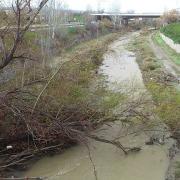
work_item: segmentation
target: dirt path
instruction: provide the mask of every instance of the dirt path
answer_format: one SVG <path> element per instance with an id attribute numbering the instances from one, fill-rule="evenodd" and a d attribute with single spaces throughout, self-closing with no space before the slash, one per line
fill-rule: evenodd
<path id="1" fill-rule="evenodd" d="M 180 80 L 180 66 L 176 65 L 166 52 L 161 47 L 154 43 L 152 39 L 152 34 L 149 38 L 149 42 L 150 46 L 152 49 L 156 57 L 161 61 L 165 68 L 168 73 L 173 74 L 176 78 Z"/>

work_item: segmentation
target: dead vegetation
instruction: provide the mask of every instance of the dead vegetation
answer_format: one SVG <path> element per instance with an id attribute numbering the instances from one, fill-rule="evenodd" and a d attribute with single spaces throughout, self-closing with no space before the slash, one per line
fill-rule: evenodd
<path id="1" fill-rule="evenodd" d="M 1 116 L 0 127 L 1 131 L 0 138 L 1 150 L 0 152 L 4 159 L 1 163 L 0 169 L 2 170 L 19 165 L 38 154 L 51 151 L 61 151 L 65 148 L 79 142 L 87 141 L 87 135 L 94 129 L 101 124 L 101 120 L 104 120 L 105 114 L 104 110 L 95 105 L 97 100 L 98 93 L 98 89 L 94 91 L 90 90 L 90 85 L 95 77 L 98 65 L 101 64 L 103 52 L 107 49 L 103 46 L 112 40 L 113 40 L 116 34 L 101 38 L 99 41 L 92 41 L 75 48 L 71 53 L 67 53 L 67 57 L 63 57 L 68 60 L 59 64 L 58 63 L 58 68 L 55 72 L 50 70 L 49 77 L 41 79 L 36 79 L 33 81 L 29 81 L 31 74 L 25 74 L 23 86 L 17 87 L 15 82 L 14 87 L 11 83 L 11 90 L 8 85 L 1 93 Z M 113 120 L 112 116 L 109 120 Z M 20 79 L 21 76 L 16 78 Z M 88 48 L 84 48 L 85 45 Z"/>
<path id="2" fill-rule="evenodd" d="M 144 125 L 150 123 L 152 114 L 144 111 L 145 103 L 148 107 L 149 102 L 145 102 L 143 97 L 134 102 L 126 101 L 126 99 L 122 94 L 109 92 L 105 89 L 103 79 L 99 81 L 97 74 L 97 69 L 102 62 L 102 57 L 108 46 L 108 44 L 119 36 L 118 34 L 110 34 L 97 40 L 93 40 L 79 45 L 71 50 L 71 52 L 65 53 L 58 63 L 56 62 L 52 69 L 47 70 L 47 77 L 39 79 L 39 75 L 41 71 L 36 75 L 29 73 L 25 74 L 23 78 L 23 86 L 16 87 L 16 78 L 21 82 L 21 73 L 10 82 L 7 82 L 1 94 L 1 114 L 0 129 L 1 145 L 0 154 L 3 160 L 0 164 L 1 171 L 17 168 L 23 169 L 28 167 L 28 161 L 38 156 L 45 154 L 60 152 L 69 147 L 79 143 L 83 143 L 87 144 L 89 138 L 99 142 L 107 143 L 121 149 L 126 155 L 132 151 L 141 151 L 140 147 L 125 148 L 118 139 L 111 139 L 99 137 L 96 135 L 92 135 L 92 131 L 106 124 L 120 119 L 124 123 L 135 124 L 139 122 Z M 117 116 L 111 112 L 120 102 L 122 106 Z M 28 72 L 30 67 L 26 67 Z M 7 85 L 11 83 L 11 88 Z M 141 132 L 144 127 L 141 127 Z M 31 76 L 36 78 L 34 80 Z"/>
<path id="3" fill-rule="evenodd" d="M 30 26 L 33 22 L 35 18 L 47 1 L 43 0 L 35 12 L 31 12 L 30 1 L 17 0 L 13 6 L 14 16 L 14 22 L 10 24 L 8 22 L 6 27 L 2 29 L 1 42 L 2 47 L 0 68 L 3 72 L 8 66 L 15 70 L 14 77 L 6 81 L 1 88 L 0 99 L 0 154 L 1 158 L 0 165 L 0 172 L 18 167 L 25 168 L 27 161 L 38 155 L 50 152 L 60 152 L 64 149 L 80 142 L 87 142 L 90 132 L 102 124 L 103 120 L 112 121 L 117 117 L 104 118 L 108 114 L 108 110 L 102 109 L 100 105 L 96 105 L 98 95 L 102 89 L 91 90 L 92 80 L 96 80 L 97 69 L 102 61 L 102 57 L 107 48 L 109 43 L 114 40 L 117 34 L 108 35 L 97 40 L 91 41 L 81 45 L 64 54 L 58 62 L 47 62 L 45 66 L 41 65 L 42 61 L 34 62 L 32 56 L 39 48 L 31 46 L 26 40 L 27 35 L 29 40 L 34 40 L 34 33 L 27 32 Z M 16 63 L 15 60 L 21 60 L 20 63 Z M 27 53 L 23 48 L 27 46 Z M 29 45 L 32 48 L 28 49 Z"/>

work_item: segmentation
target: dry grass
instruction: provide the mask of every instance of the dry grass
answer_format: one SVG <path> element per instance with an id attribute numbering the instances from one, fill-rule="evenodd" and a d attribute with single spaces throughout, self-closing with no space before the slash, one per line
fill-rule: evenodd
<path id="1" fill-rule="evenodd" d="M 50 68 L 45 69 L 48 71 L 41 71 L 41 69 L 34 74 L 30 65 L 25 69 L 24 78 L 24 87 L 16 90 L 17 86 L 21 86 L 21 82 L 23 70 L 18 72 L 13 80 L 6 83 L 6 84 L 2 89 L 8 91 L 12 90 L 13 92 L 6 95 L 5 102 L 3 99 L 1 111 L 5 114 L 1 120 L 0 125 L 1 132 L 0 136 L 6 140 L 1 142 L 1 149 L 5 148 L 10 142 L 14 147 L 14 151 L 18 152 L 29 148 L 33 148 L 34 144 L 40 147 L 62 143 L 63 144 L 81 140 L 79 136 L 84 130 L 84 128 L 88 131 L 95 127 L 99 119 L 103 119 L 104 114 L 103 110 L 99 104 L 96 104 L 100 91 L 103 93 L 106 91 L 98 89 L 94 89 L 90 87 L 96 81 L 97 77 L 96 71 L 103 59 L 103 55 L 107 48 L 109 43 L 117 37 L 117 34 L 111 34 L 97 40 L 93 40 L 82 44 L 72 50 L 64 54 L 61 59 L 66 60 L 56 74 L 51 78 L 55 70 Z M 40 81 L 37 83 L 31 83 L 32 80 L 35 81 L 40 77 L 45 77 L 45 81 Z M 58 68 L 62 62 L 56 64 L 58 70 Z M 27 138 L 31 138 L 29 144 Z M 36 69 L 40 67 L 38 63 Z M 60 126 L 56 127 L 58 123 Z M 39 96 L 40 92 L 43 93 Z M 36 107 L 34 105 L 36 101 Z M 21 147 L 19 144 L 21 141 Z M 47 81 L 49 81 L 47 86 Z M 38 95 L 39 98 L 37 102 Z"/>

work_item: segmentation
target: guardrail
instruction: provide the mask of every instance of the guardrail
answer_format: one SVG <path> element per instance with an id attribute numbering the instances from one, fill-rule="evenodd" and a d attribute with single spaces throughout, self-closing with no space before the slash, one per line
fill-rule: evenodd
<path id="1" fill-rule="evenodd" d="M 32 30 L 41 29 L 39 30 L 48 29 L 54 28 L 67 27 L 82 27 L 85 25 L 82 23 L 67 23 L 65 24 L 61 24 L 53 26 L 54 25 L 42 24 L 44 25 L 37 24 L 39 25 L 34 25 L 30 26 L 30 28 L 28 29 Z M 7 27 L 8 26 L 4 26 L 0 28 L 0 30 L 11 29 L 17 29 L 17 26 L 13 26 Z M 23 28 L 22 26 L 21 28 Z"/>

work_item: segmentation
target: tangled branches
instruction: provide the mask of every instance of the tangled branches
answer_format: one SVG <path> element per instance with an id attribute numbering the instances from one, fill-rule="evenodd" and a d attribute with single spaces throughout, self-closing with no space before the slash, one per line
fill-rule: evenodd
<path id="1" fill-rule="evenodd" d="M 6 154 L 11 158 L 6 158 L 0 166 L 1 170 L 16 165 L 21 164 L 29 159 L 33 157 L 37 154 L 44 152 L 53 151 L 61 151 L 65 148 L 79 142 L 87 142 L 87 135 L 91 131 L 97 127 L 97 122 L 96 120 L 103 117 L 103 113 L 86 107 L 62 107 L 59 111 L 55 110 L 46 110 L 41 107 L 35 109 L 32 115 L 32 107 L 28 101 L 30 101 L 30 98 L 35 99 L 36 97 L 27 92 L 15 91 L 10 93 L 1 93 L 1 110 L 4 114 L 3 120 L 1 117 L 0 126 L 1 131 L 0 138 L 1 136 L 0 143 L 1 147 L 0 152 L 1 156 Z M 8 150 L 7 147 L 12 147 Z"/>

